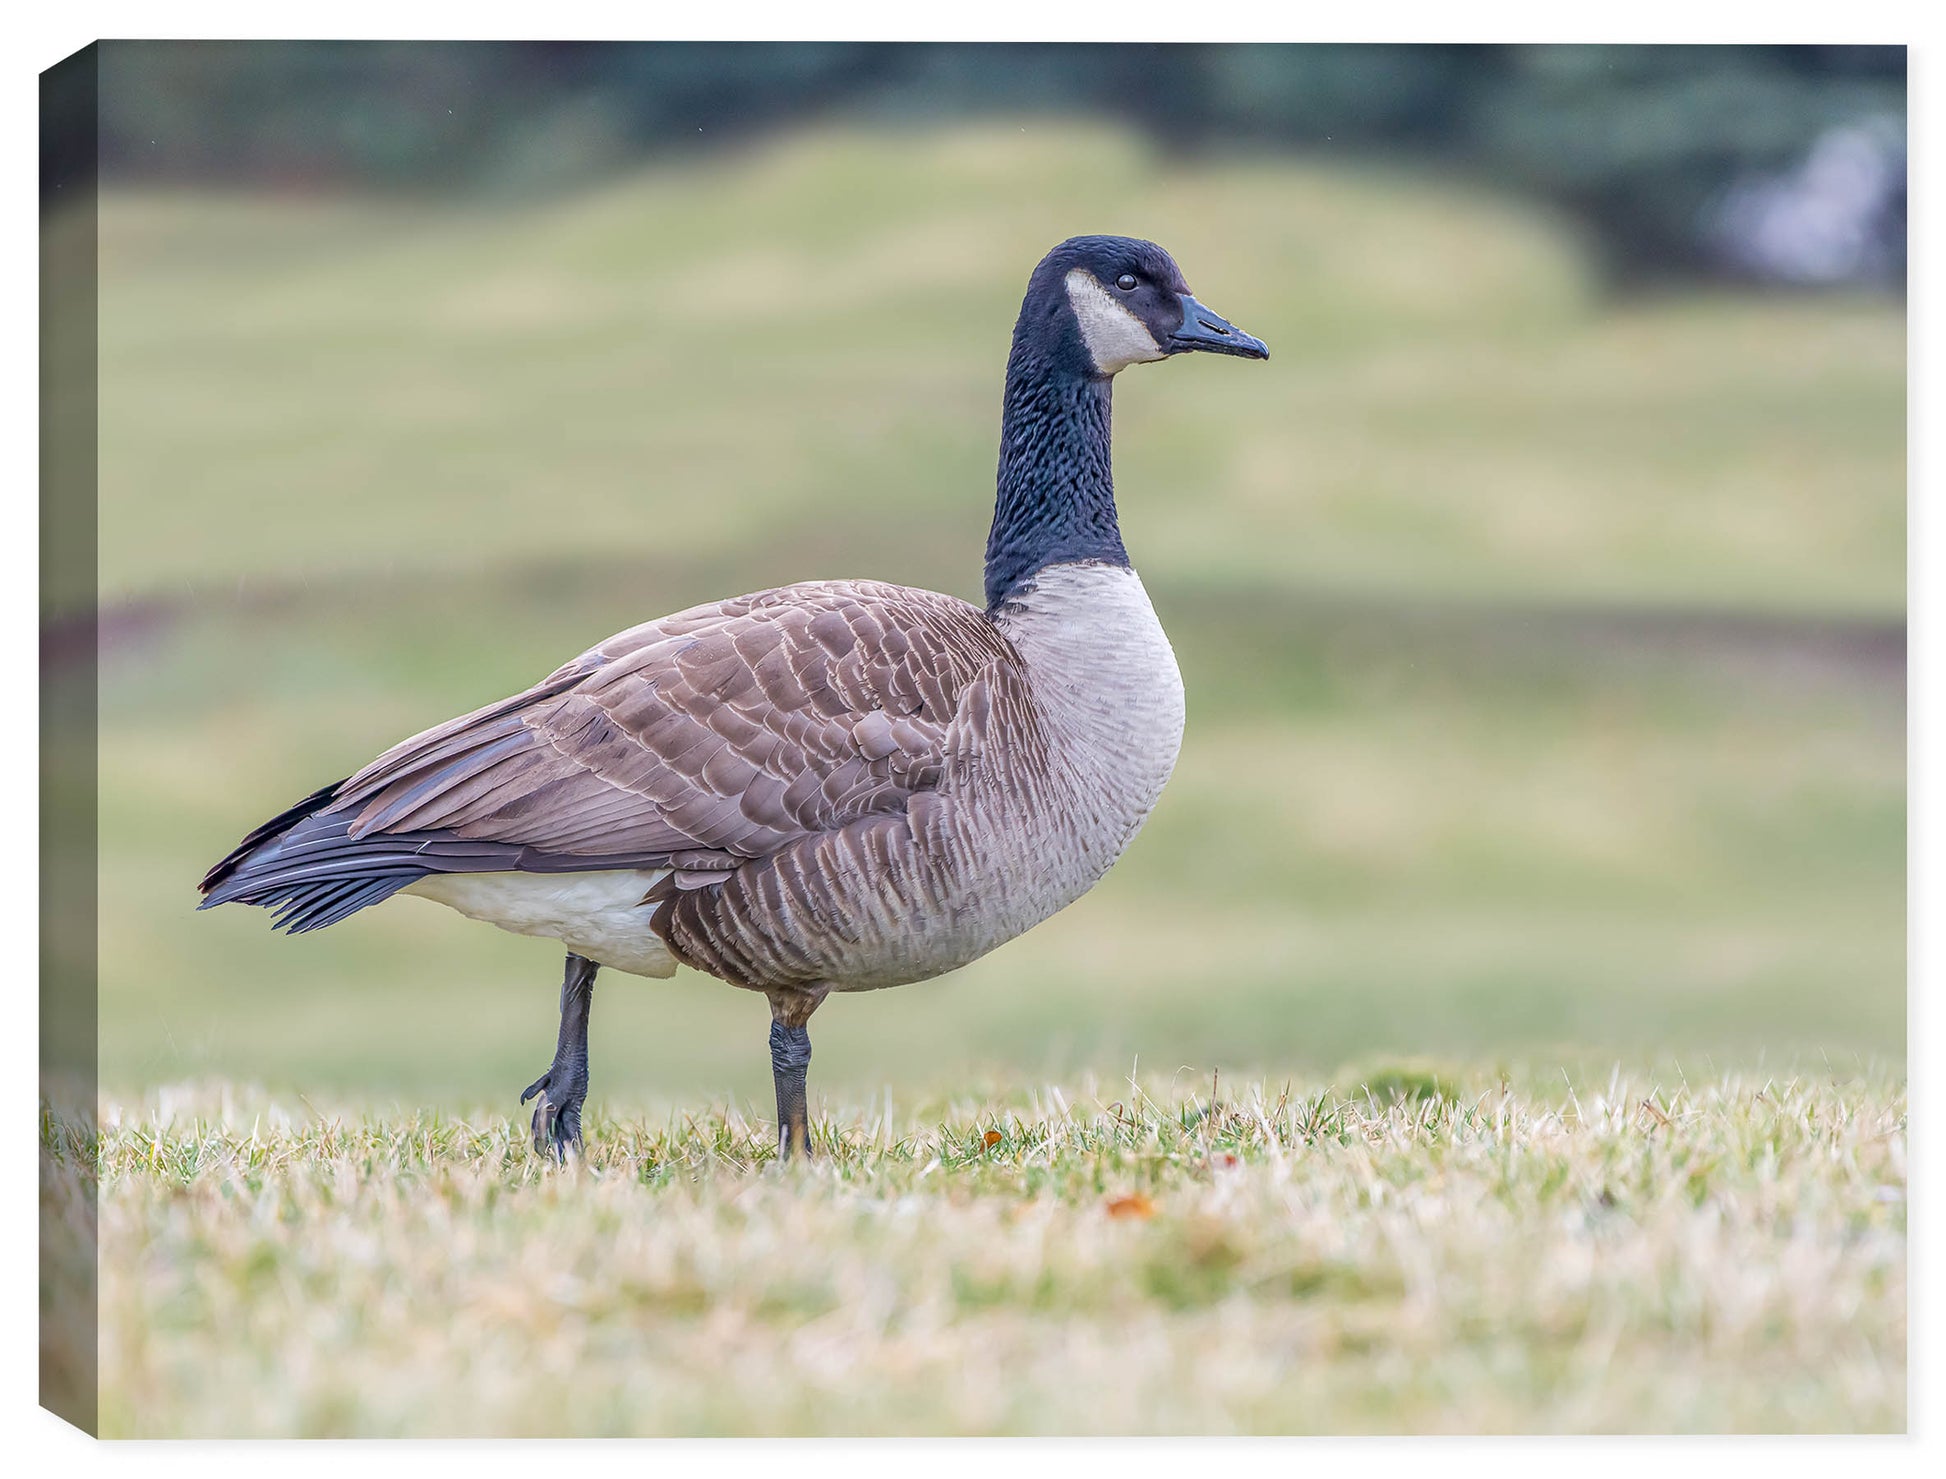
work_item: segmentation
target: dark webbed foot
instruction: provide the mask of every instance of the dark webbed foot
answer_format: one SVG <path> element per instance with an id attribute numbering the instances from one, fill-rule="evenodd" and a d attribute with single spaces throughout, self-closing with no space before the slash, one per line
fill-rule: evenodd
<path id="1" fill-rule="evenodd" d="M 539 1094 L 532 1118 L 532 1139 L 535 1152 L 565 1162 L 582 1153 L 581 1110 L 586 1098 L 587 1080 L 585 1069 L 579 1073 L 564 1072 L 558 1063 L 523 1091 L 520 1101 L 523 1105 Z"/>
<path id="2" fill-rule="evenodd" d="M 522 1091 L 521 1104 L 539 1096 L 532 1116 L 532 1140 L 536 1152 L 564 1163 L 582 1153 L 581 1113 L 589 1083 L 587 1037 L 593 985 L 598 966 L 587 958 L 569 954 L 560 997 L 561 1020 L 555 1057 L 548 1071 Z"/>

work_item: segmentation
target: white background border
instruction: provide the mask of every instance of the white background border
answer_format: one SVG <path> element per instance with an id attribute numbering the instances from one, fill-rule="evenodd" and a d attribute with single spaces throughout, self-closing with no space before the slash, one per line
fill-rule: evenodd
<path id="1" fill-rule="evenodd" d="M 1938 772 L 1946 747 L 1942 647 L 1946 538 L 1938 507 L 1937 416 L 1945 414 L 1931 370 L 1946 339 L 1935 249 L 1942 152 L 1938 6 L 1870 1 L 1748 4 L 1641 0 L 1613 9 L 1493 0 L 1323 7 L 1229 3 L 1034 4 L 1000 0 L 960 8 L 842 2 L 675 7 L 553 1 L 543 6 L 414 3 L 84 3 L 42 8 L 29 2 L 10 24 L 0 134 L 6 170 L 1 356 L 7 478 L 1 486 L 0 656 L 12 710 L 0 738 L 0 773 L 11 780 L 0 820 L 12 842 L 0 864 L 0 902 L 10 943 L 0 1148 L 0 1426 L 14 1472 L 250 1472 L 311 1473 L 353 1462 L 376 1476 L 438 1462 L 487 1476 L 569 1465 L 598 1472 L 666 1462 L 726 1476 L 748 1467 L 798 1476 L 925 1470 L 926 1479 L 1011 1468 L 1184 1474 L 1214 1465 L 1406 1469 L 1460 1479 L 1470 1472 L 1638 1476 L 1762 1464 L 1768 1479 L 1859 1463 L 1882 1473 L 1946 1472 L 1946 1448 L 1936 1434 L 1942 1325 L 1937 1232 L 1929 1258 L 1914 1234 L 1910 1440 L 1830 1439 L 1694 1440 L 1278 1440 L 953 1443 L 879 1442 L 443 1443 L 256 1443 L 96 1444 L 33 1405 L 37 1383 L 36 1172 L 29 1131 L 37 1105 L 35 850 L 25 844 L 34 823 L 35 730 L 27 706 L 36 681 L 37 73 L 95 38 L 232 37 L 571 39 L 709 39 L 1830 42 L 1910 43 L 1911 200 L 1910 485 L 1911 1029 L 1913 1228 L 1932 1227 L 1943 1165 L 1937 1096 L 1928 1079 L 1943 1068 L 1939 844 L 1946 821 Z"/>

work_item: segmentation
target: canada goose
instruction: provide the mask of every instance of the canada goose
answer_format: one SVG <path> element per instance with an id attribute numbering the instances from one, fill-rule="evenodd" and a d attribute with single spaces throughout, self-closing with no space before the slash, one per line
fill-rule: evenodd
<path id="1" fill-rule="evenodd" d="M 616 634 L 528 690 L 410 738 L 255 829 L 202 879 L 203 908 L 233 901 L 276 908 L 275 924 L 293 933 L 322 927 L 404 891 L 512 931 L 555 938 L 569 947 L 554 1061 L 529 1088 L 535 1149 L 565 1158 L 579 1149 L 592 987 L 599 966 L 667 978 L 681 962 L 769 997 L 780 1156 L 809 1151 L 805 1082 L 811 1051 L 806 1022 L 829 992 L 871 990 L 932 978 L 978 958 L 1070 904 L 1106 874 L 1150 812 L 1178 757 L 1185 709 L 1177 662 L 1121 540 L 1110 470 L 1110 383 L 1121 369 L 1195 350 L 1268 359 L 1267 347 L 1199 304 L 1167 252 L 1144 240 L 1092 235 L 1062 242 L 1032 272 L 1007 365 L 996 506 L 985 558 L 985 610 L 946 594 L 865 580 L 806 582 L 699 606 Z"/>

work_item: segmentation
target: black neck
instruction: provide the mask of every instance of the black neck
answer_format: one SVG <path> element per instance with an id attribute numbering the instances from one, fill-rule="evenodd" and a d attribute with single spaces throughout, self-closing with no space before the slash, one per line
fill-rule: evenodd
<path id="1" fill-rule="evenodd" d="M 1110 381 L 1058 361 L 1065 357 L 1033 354 L 1017 339 L 1008 366 L 995 511 L 986 553 L 985 590 L 989 610 L 997 609 L 1013 590 L 1049 564 L 1095 560 L 1126 567 L 1129 562 L 1119 533 L 1111 470 Z"/>

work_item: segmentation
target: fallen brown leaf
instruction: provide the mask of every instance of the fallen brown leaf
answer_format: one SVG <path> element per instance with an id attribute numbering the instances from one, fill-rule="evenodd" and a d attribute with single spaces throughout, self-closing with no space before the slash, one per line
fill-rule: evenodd
<path id="1" fill-rule="evenodd" d="M 1106 1203 L 1106 1210 L 1109 1216 L 1117 1218 L 1137 1218 L 1146 1219 L 1152 1217 L 1156 1210 L 1154 1202 L 1146 1194 L 1134 1193 L 1111 1197 Z"/>

